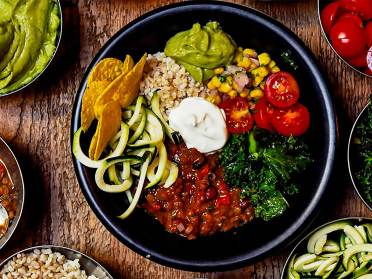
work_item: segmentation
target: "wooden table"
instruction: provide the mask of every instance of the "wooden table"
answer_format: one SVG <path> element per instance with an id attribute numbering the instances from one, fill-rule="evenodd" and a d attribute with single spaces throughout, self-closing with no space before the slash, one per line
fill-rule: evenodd
<path id="1" fill-rule="evenodd" d="M 77 249 L 92 256 L 113 272 L 116 278 L 278 278 L 289 250 L 284 250 L 263 261 L 239 270 L 223 273 L 193 273 L 180 271 L 156 264 L 136 254 L 127 248 L 116 239 L 104 228 L 88 206 L 76 180 L 71 158 L 69 137 L 71 113 L 75 94 L 85 69 L 95 54 L 110 37 L 123 26 L 140 15 L 157 7 L 178 1 L 163 0 L 62 0 L 64 20 L 64 35 L 57 61 L 50 69 L 51 74 L 24 92 L 0 99 L 0 136 L 10 143 L 20 159 L 26 180 L 27 196 L 23 219 L 15 235 L 8 245 L 0 253 L 0 260 L 18 250 L 32 245 L 45 244 L 57 244 Z M 346 152 L 345 143 L 352 123 L 372 92 L 372 80 L 358 74 L 341 62 L 332 51 L 322 36 L 318 23 L 316 1 L 312 0 L 293 1 L 286 3 L 248 1 L 233 1 L 253 7 L 266 13 L 282 22 L 297 34 L 311 49 L 322 63 L 323 68 L 327 74 L 333 89 L 334 102 L 338 111 L 340 127 L 340 149 L 338 161 L 337 178 L 332 183 L 335 195 L 331 196 L 317 223 L 343 216 L 363 216 L 372 217 L 372 213 L 362 203 L 352 187 L 346 168 Z"/>

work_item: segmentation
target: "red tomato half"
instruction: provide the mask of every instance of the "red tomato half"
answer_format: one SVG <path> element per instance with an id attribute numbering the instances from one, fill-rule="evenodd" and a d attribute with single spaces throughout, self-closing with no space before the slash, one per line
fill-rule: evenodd
<path id="1" fill-rule="evenodd" d="M 273 129 L 272 124 L 271 126 L 271 121 L 274 110 L 274 108 L 264 99 L 266 98 L 263 98 L 259 100 L 260 101 L 256 104 L 255 109 L 254 118 L 256 125 L 260 128 L 272 131 Z"/>
<path id="2" fill-rule="evenodd" d="M 340 6 L 340 2 L 338 1 L 328 4 L 322 11 L 321 14 L 321 20 L 323 28 L 326 33 L 329 33 L 331 29 L 331 28 L 335 22 L 335 20 L 338 14 Z"/>
<path id="3" fill-rule="evenodd" d="M 370 0 L 341 0 L 341 1 L 340 5 L 344 8 L 350 11 L 357 13 L 361 16 L 363 20 L 367 20 L 372 19 L 372 1 Z"/>
<path id="4" fill-rule="evenodd" d="M 269 76 L 265 83 L 265 95 L 267 99 L 273 106 L 283 108 L 289 107 L 295 103 L 296 103 L 299 98 L 299 87 L 294 77 L 289 73 L 280 71 Z"/>
<path id="5" fill-rule="evenodd" d="M 224 111 L 226 115 L 226 121 L 227 129 L 229 133 L 243 133 L 247 132 L 252 128 L 254 123 L 253 118 L 249 110 L 249 104 L 247 98 L 238 97 L 230 98 L 224 101 L 219 105 Z"/>
<path id="6" fill-rule="evenodd" d="M 284 136 L 299 136 L 303 134 L 308 130 L 310 123 L 310 115 L 308 109 L 300 103 L 296 103 L 296 104 L 289 108 L 283 109 L 275 109 L 272 120 L 272 124 L 276 131 L 280 134 Z"/>
<path id="7" fill-rule="evenodd" d="M 359 26 L 353 20 L 349 18 L 350 19 L 345 19 L 337 21 L 330 31 L 330 36 L 333 46 L 338 53 L 342 56 L 346 58 L 350 58 L 358 56 L 362 54 L 365 50 L 367 46 L 367 42 L 364 30 Z"/>

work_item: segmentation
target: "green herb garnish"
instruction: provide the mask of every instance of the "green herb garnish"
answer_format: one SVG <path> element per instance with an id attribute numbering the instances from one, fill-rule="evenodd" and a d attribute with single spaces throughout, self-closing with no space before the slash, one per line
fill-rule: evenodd
<path id="1" fill-rule="evenodd" d="M 361 191 L 362 195 L 369 204 L 372 204 L 372 95 L 370 101 L 365 113 L 367 114 L 363 117 L 357 126 L 355 132 L 354 143 L 356 146 L 360 163 L 361 161 L 360 167 L 356 174 L 356 178 Z"/>
<path id="2" fill-rule="evenodd" d="M 242 188 L 242 196 L 249 197 L 255 209 L 255 213 L 256 217 L 267 221 L 283 214 L 289 206 L 286 198 L 294 195 L 299 192 L 300 187 L 297 181 L 297 177 L 312 161 L 307 145 L 301 139 L 292 137 L 285 137 L 267 132 L 262 130 L 253 131 L 249 134 L 235 134 L 231 136 L 222 151 L 219 158 L 221 164 L 224 168 L 224 177 L 227 183 L 232 186 L 237 186 Z"/>

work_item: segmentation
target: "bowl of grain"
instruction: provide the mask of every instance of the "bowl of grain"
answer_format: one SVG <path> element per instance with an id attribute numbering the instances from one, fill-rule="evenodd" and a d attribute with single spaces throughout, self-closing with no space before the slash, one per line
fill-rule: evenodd
<path id="1" fill-rule="evenodd" d="M 18 252 L 9 257 L 0 264 L 0 278 L 63 278 L 86 279 L 114 279 L 105 268 L 93 259 L 86 255 L 78 251 L 65 247 L 50 245 L 42 245 L 28 248 Z"/>

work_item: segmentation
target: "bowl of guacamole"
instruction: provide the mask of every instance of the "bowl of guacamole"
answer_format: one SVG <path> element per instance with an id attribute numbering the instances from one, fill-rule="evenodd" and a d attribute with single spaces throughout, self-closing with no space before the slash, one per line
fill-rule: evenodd
<path id="1" fill-rule="evenodd" d="M 0 18 L 0 97 L 20 91 L 29 85 L 39 77 L 49 65 L 57 50 L 61 36 L 62 26 L 62 16 L 60 4 L 58 0 L 16 0 L 12 1 L 0 0 L 0 8 L 2 15 Z"/>

